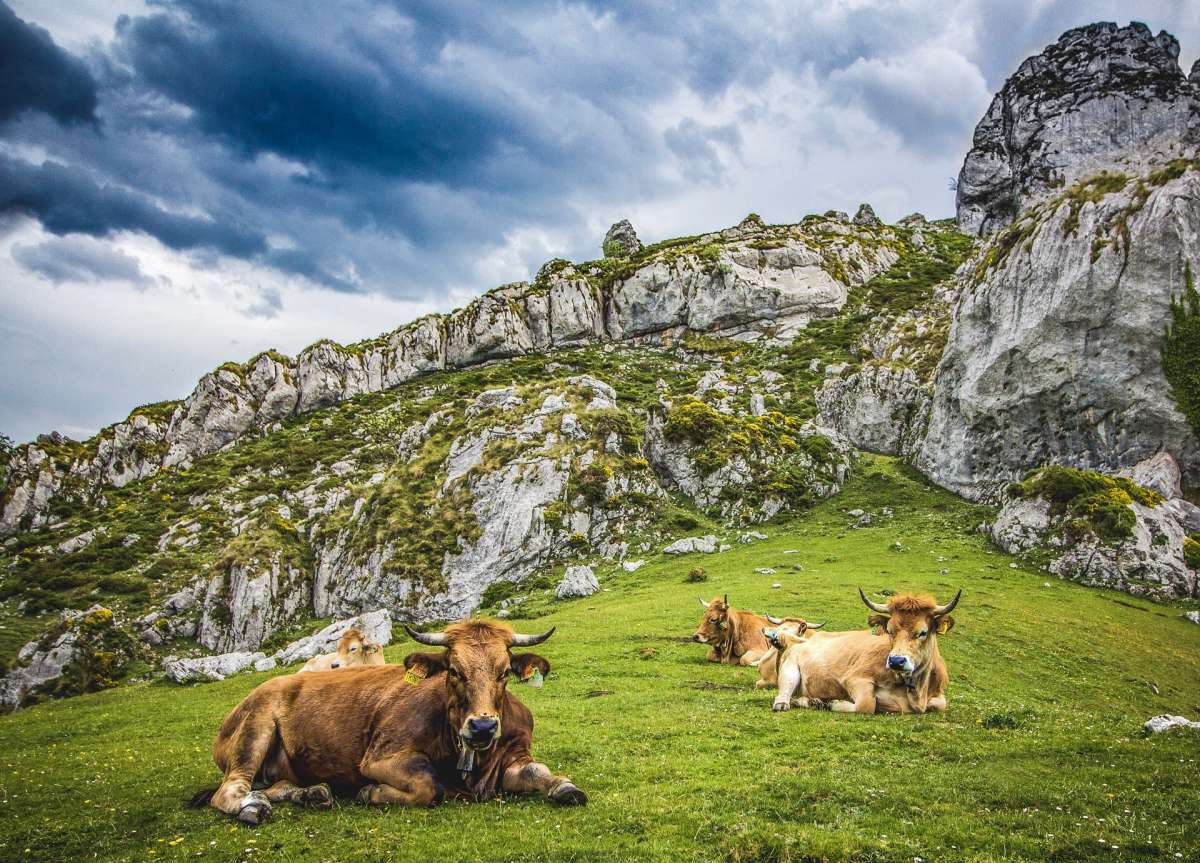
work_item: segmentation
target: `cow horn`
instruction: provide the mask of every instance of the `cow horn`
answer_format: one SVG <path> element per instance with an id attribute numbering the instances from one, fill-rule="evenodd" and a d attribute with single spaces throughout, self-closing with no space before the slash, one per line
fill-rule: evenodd
<path id="1" fill-rule="evenodd" d="M 699 601 L 702 608 L 706 610 L 708 609 L 709 603 L 707 602 L 702 598 L 700 598 Z"/>
<path id="2" fill-rule="evenodd" d="M 414 640 L 422 644 L 430 646 L 445 647 L 448 643 L 448 636 L 444 633 L 424 633 L 416 631 L 405 623 L 404 628 L 408 635 Z"/>
<path id="3" fill-rule="evenodd" d="M 778 625 L 783 623 L 785 621 L 781 618 L 777 618 L 769 614 L 764 614 L 764 616 L 768 621 L 774 625 Z"/>
<path id="4" fill-rule="evenodd" d="M 954 599 L 944 606 L 939 606 L 933 611 L 933 616 L 941 616 L 947 614 L 955 608 L 958 603 L 961 596 L 961 589 L 959 589 Z"/>
<path id="5" fill-rule="evenodd" d="M 556 627 L 554 627 L 539 635 L 532 635 L 514 634 L 511 641 L 511 646 L 522 647 L 527 647 L 537 645 L 547 640 L 554 634 Z"/>
<path id="6" fill-rule="evenodd" d="M 723 600 L 723 604 L 727 610 L 728 606 L 729 607 L 728 599 L 728 595 L 724 593 Z"/>
<path id="7" fill-rule="evenodd" d="M 865 594 L 861 588 L 858 589 L 861 598 L 864 604 L 873 611 L 884 614 L 891 614 L 887 606 L 872 602 Z"/>
<path id="8" fill-rule="evenodd" d="M 827 621 L 819 623 L 807 623 L 807 629 L 821 629 L 826 625 Z"/>

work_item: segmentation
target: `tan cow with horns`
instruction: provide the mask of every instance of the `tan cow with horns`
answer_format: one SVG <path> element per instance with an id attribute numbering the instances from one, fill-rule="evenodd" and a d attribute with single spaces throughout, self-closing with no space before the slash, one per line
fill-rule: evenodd
<path id="1" fill-rule="evenodd" d="M 711 662 L 747 666 L 757 666 L 762 658 L 771 648 L 762 631 L 764 627 L 771 626 L 769 616 L 730 608 L 727 594 L 723 597 L 716 597 L 707 603 L 702 597 L 699 601 L 704 613 L 698 627 L 692 637 L 693 641 L 710 645 L 707 660 Z"/>
<path id="2" fill-rule="evenodd" d="M 552 636 L 554 629 L 535 636 L 516 634 L 505 624 L 475 619 L 450 625 L 441 633 L 418 633 L 407 627 L 408 634 L 422 644 L 445 648 L 447 671 L 414 684 L 406 682 L 404 666 L 362 667 L 275 677 L 258 686 L 225 718 L 214 743 L 214 760 L 224 775 L 220 787 L 196 794 L 192 805 L 209 804 L 247 824 L 259 824 L 270 816 L 273 803 L 284 800 L 323 809 L 332 806 L 333 792 L 356 793 L 360 803 L 432 806 L 449 796 L 487 800 L 500 791 L 514 793 L 540 791 L 552 802 L 569 805 L 586 804 L 587 796 L 569 780 L 533 760 L 530 750 L 533 726 L 530 711 L 506 689 L 514 657 L 509 648 L 537 645 Z"/>
<path id="3" fill-rule="evenodd" d="M 936 642 L 939 635 L 947 633 L 955 623 L 950 613 L 960 601 L 961 589 L 948 604 L 939 605 L 933 597 L 921 594 L 893 595 L 886 604 L 874 603 L 859 589 L 859 596 L 872 612 L 867 621 L 872 630 L 828 633 L 804 641 L 780 631 L 782 653 L 778 667 L 778 693 L 772 710 L 787 710 L 791 705 L 863 713 L 920 713 L 946 710 L 945 688 L 950 678 Z"/>

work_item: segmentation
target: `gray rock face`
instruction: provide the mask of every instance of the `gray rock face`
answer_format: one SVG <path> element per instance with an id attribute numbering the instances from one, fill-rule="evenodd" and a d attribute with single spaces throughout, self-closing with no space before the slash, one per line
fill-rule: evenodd
<path id="1" fill-rule="evenodd" d="M 390 613 L 385 609 L 379 609 L 330 624 L 318 632 L 295 641 L 275 653 L 272 658 L 282 665 L 288 665 L 334 651 L 343 632 L 354 627 L 362 632 L 365 640 L 382 645 L 390 644 L 392 632 L 392 621 Z"/>
<path id="2" fill-rule="evenodd" d="M 627 220 L 622 220 L 613 224 L 606 234 L 602 246 L 602 251 L 605 257 L 626 257 L 640 252 L 643 246 L 637 236 L 631 223 Z"/>
<path id="3" fill-rule="evenodd" d="M 563 578 L 555 589 L 555 596 L 560 599 L 576 598 L 589 596 L 599 590 L 599 584 L 590 566 L 582 565 L 568 567 Z"/>
<path id="4" fill-rule="evenodd" d="M 214 576 L 208 584 L 203 599 L 203 608 L 196 637 L 208 650 L 235 651 L 256 648 L 309 605 L 312 594 L 312 577 L 276 556 L 257 565 L 232 565 L 227 574 Z"/>
<path id="5" fill-rule="evenodd" d="M 1200 483 L 1200 441 L 1174 403 L 1162 367 L 1162 337 L 1170 316 L 1170 303 L 1184 288 L 1184 266 L 1200 242 L 1200 173 L 1190 171 L 1161 185 L 1128 183 L 1126 188 L 1074 209 L 1070 203 L 1051 201 L 1028 212 L 1009 230 L 1027 237 L 1014 245 L 1001 234 L 978 254 L 999 259 L 989 269 L 972 260 L 960 271 L 958 299 L 947 344 L 934 379 L 935 392 L 928 431 L 916 460 L 916 466 L 939 484 L 973 498 L 994 497 L 1005 482 L 1038 465 L 1053 463 L 1112 471 L 1135 464 L 1163 450 L 1181 466 L 1185 485 Z M 1007 243 L 1011 249 L 1005 256 L 996 250 Z"/>
<path id="6" fill-rule="evenodd" d="M 1021 209 L 1055 189 L 1106 169 L 1135 170 L 1149 159 L 1186 153 L 1200 141 L 1200 81 L 1186 79 L 1178 64 L 1179 47 L 1174 37 L 1162 31 L 1156 37 L 1140 22 L 1121 28 L 1111 23 L 1101 23 L 1070 30 L 1042 53 L 1026 60 L 998 93 L 975 130 L 972 147 L 963 164 L 957 185 L 957 219 L 962 231 L 983 236 L 1009 224 Z"/>
<path id="7" fill-rule="evenodd" d="M 931 404 L 929 388 L 923 387 L 912 369 L 867 363 L 857 372 L 845 378 L 831 377 L 816 394 L 820 424 L 836 429 L 858 448 L 889 455 L 907 455 L 914 451 L 921 441 Z"/>

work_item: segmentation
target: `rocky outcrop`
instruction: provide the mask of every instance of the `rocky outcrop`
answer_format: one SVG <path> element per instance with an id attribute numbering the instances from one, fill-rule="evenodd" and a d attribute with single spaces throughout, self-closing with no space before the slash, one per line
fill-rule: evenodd
<path id="1" fill-rule="evenodd" d="M 606 234 L 602 246 L 602 251 L 605 257 L 627 257 L 642 251 L 643 246 L 637 236 L 631 223 L 627 220 L 622 220 L 613 224 Z"/>
<path id="2" fill-rule="evenodd" d="M 25 644 L 18 653 L 13 669 L 0 678 L 0 713 L 13 711 L 39 697 L 74 695 L 111 686 L 122 676 L 134 652 L 133 642 L 116 624 L 111 610 L 98 604 L 84 611 L 64 611 L 57 625 L 39 639 Z"/>
<path id="3" fill-rule="evenodd" d="M 1009 553 L 1018 554 L 1041 549 L 1051 556 L 1046 568 L 1060 577 L 1090 586 L 1110 588 L 1158 600 L 1170 600 L 1200 596 L 1200 574 L 1190 567 L 1184 547 L 1189 533 L 1188 519 L 1200 514 L 1200 509 L 1181 497 L 1177 469 L 1169 455 L 1159 454 L 1134 467 L 1129 474 L 1160 480 L 1152 490 L 1163 496 L 1149 505 L 1123 497 L 1133 514 L 1132 525 L 1125 536 L 1103 538 L 1080 527 L 1081 521 L 1070 511 L 1056 513 L 1048 500 L 1006 492 L 1000 511 L 988 530 L 994 542 Z"/>
<path id="4" fill-rule="evenodd" d="M 1111 23 L 1099 23 L 1071 30 L 1040 54 L 1027 59 L 996 96 L 974 132 L 973 145 L 964 162 L 957 184 L 957 219 L 962 231 L 983 236 L 1004 227 L 1035 200 L 1104 169 L 1141 172 L 1149 163 L 1180 155 L 1192 155 L 1200 139 L 1200 81 L 1186 79 L 1178 64 L 1179 46 L 1174 37 L 1163 31 L 1156 36 L 1142 23 L 1121 27 Z"/>
<path id="5" fill-rule="evenodd" d="M 312 576 L 295 564 L 277 553 L 267 557 L 230 565 L 226 573 L 212 577 L 205 589 L 196 637 L 201 644 L 210 650 L 226 652 L 253 649 L 310 607 L 312 594 Z"/>
<path id="6" fill-rule="evenodd" d="M 1003 484 L 1038 464 L 1059 464 L 1114 471 L 1164 450 L 1177 460 L 1187 485 L 1200 484 L 1200 440 L 1174 403 L 1163 369 L 1162 345 L 1172 298 L 1183 293 L 1186 267 L 1200 244 L 1200 172 L 1178 166 L 1168 172 L 1077 187 L 1036 207 L 994 239 L 960 270 L 959 295 L 945 351 L 936 372 L 928 431 L 916 460 L 917 466 L 939 484 L 973 498 L 995 497 Z"/>
<path id="7" fill-rule="evenodd" d="M 835 313 L 845 302 L 848 289 L 887 269 L 898 259 L 898 239 L 892 230 L 873 223 L 855 228 L 826 221 L 779 231 L 751 219 L 734 228 L 701 237 L 692 246 L 646 255 L 631 230 L 618 232 L 627 269 L 612 272 L 597 265 L 575 267 L 560 259 L 544 265 L 533 285 L 522 282 L 497 288 L 450 315 L 425 317 L 380 338 L 346 347 L 322 340 L 292 359 L 270 350 L 241 365 L 229 363 L 203 377 L 186 400 L 142 408 L 85 444 L 48 447 L 31 444 L 19 448 L 10 465 L 6 489 L 0 491 L 0 539 L 45 525 L 53 501 L 63 493 L 89 505 L 99 502 L 104 489 L 151 476 L 164 467 L 187 468 L 196 459 L 228 447 L 246 435 L 290 418 L 399 385 L 427 373 L 600 341 L 667 340 L 689 330 L 745 339 L 789 340 L 813 319 Z"/>

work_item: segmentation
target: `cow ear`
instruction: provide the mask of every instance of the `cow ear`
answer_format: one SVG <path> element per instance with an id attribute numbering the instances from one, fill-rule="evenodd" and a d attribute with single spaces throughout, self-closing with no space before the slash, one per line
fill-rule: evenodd
<path id="1" fill-rule="evenodd" d="M 950 631 L 953 627 L 955 623 L 954 619 L 951 615 L 947 614 L 935 619 L 935 630 L 938 635 L 943 635 Z"/>
<path id="2" fill-rule="evenodd" d="M 885 614 L 873 614 L 868 617 L 868 627 L 874 630 L 876 635 L 879 635 L 881 630 L 885 631 L 890 620 L 890 616 Z"/>

